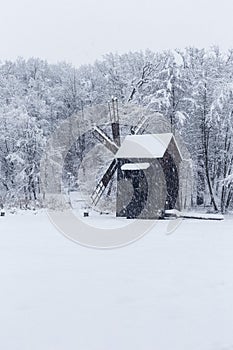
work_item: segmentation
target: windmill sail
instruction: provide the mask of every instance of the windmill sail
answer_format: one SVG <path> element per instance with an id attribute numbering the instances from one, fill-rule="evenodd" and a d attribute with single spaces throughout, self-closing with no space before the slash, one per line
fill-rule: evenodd
<path id="1" fill-rule="evenodd" d="M 96 138 L 102 143 L 114 154 L 116 154 L 119 148 L 118 145 L 107 136 L 104 131 L 99 128 L 100 127 L 95 126 L 93 131 Z"/>
<path id="2" fill-rule="evenodd" d="M 114 142 L 119 146 L 120 146 L 120 136 L 119 127 L 119 123 L 113 122 L 112 125 L 112 133 Z"/>
<path id="3" fill-rule="evenodd" d="M 93 192 L 91 196 L 91 199 L 94 205 L 96 205 L 100 199 L 107 186 L 112 178 L 117 168 L 117 163 L 115 159 L 114 159 L 98 184 Z"/>
<path id="4" fill-rule="evenodd" d="M 111 122 L 112 130 L 112 134 L 114 142 L 116 143 L 119 148 L 120 144 L 120 136 L 119 119 L 118 106 L 118 102 L 117 98 L 112 98 L 112 111 L 109 103 L 109 111 Z"/>
<path id="5" fill-rule="evenodd" d="M 138 125 L 133 127 L 132 126 L 131 132 L 133 135 L 142 134 L 145 129 L 148 125 L 148 118 L 149 120 L 148 116 L 144 116 L 144 114 L 139 121 Z"/>

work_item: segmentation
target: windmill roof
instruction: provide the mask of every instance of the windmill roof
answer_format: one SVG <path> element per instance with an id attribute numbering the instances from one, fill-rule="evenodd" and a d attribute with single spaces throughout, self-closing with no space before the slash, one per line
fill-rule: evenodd
<path id="1" fill-rule="evenodd" d="M 120 148 L 116 154 L 114 158 L 162 158 L 164 155 L 172 139 L 173 138 L 180 155 L 182 159 L 182 157 L 174 137 L 172 133 L 165 133 L 161 134 L 155 134 L 133 135 L 128 135 L 124 140 Z"/>

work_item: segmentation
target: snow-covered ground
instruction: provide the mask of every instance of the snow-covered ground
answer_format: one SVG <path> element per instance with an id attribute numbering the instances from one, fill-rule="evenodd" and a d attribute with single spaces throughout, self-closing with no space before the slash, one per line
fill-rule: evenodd
<path id="1" fill-rule="evenodd" d="M 105 251 L 85 248 L 63 237 L 51 224 L 45 213 L 31 214 L 20 214 L 0 216 L 0 282 L 0 350 L 154 350 L 233 350 L 233 220 L 215 221 L 184 220 L 173 234 L 166 235 L 168 221 L 159 221 L 152 231 L 136 242 L 123 248 Z"/>

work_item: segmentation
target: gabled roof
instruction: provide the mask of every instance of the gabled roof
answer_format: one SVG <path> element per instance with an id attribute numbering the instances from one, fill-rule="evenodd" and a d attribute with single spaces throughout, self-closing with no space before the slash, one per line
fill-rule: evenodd
<path id="1" fill-rule="evenodd" d="M 173 139 L 181 158 L 182 156 L 174 137 L 172 133 L 164 133 L 162 134 L 155 134 L 133 135 L 128 135 L 124 140 L 120 148 L 116 154 L 115 153 L 115 158 L 162 158 L 164 155 L 173 137 Z"/>

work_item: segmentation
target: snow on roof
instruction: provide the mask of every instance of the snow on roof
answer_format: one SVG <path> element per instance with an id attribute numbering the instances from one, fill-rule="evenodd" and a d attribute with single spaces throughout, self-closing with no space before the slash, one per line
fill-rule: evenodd
<path id="1" fill-rule="evenodd" d="M 173 136 L 173 133 L 165 133 L 161 134 L 156 134 L 134 135 L 130 135 L 126 136 L 120 148 L 116 154 L 114 158 L 162 158 L 170 143 Z"/>
<path id="2" fill-rule="evenodd" d="M 121 166 L 121 170 L 143 170 L 147 169 L 150 165 L 149 163 L 126 163 Z"/>

